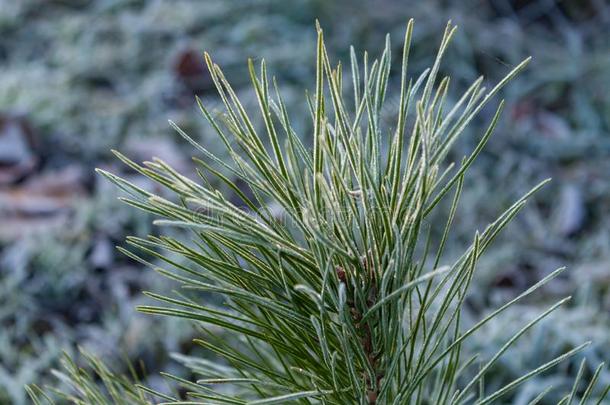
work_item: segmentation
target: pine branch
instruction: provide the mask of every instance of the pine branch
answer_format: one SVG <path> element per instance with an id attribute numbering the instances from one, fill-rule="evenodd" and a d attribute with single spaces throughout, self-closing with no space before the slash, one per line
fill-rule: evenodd
<path id="1" fill-rule="evenodd" d="M 366 53 L 361 64 L 351 49 L 352 98 L 344 96 L 343 70 L 330 62 L 319 24 L 316 54 L 316 90 L 310 102 L 313 134 L 309 151 L 291 124 L 276 85 L 273 100 L 264 60 L 258 73 L 252 60 L 248 66 L 265 132 L 262 136 L 221 70 L 206 52 L 205 61 L 226 111 L 214 115 L 198 100 L 201 110 L 233 159 L 232 165 L 213 155 L 172 123 L 173 127 L 204 156 L 196 159 L 203 182 L 184 177 L 160 159 L 140 165 L 117 153 L 128 166 L 168 189 L 172 197 L 161 198 L 103 170 L 98 171 L 130 195 L 123 201 L 158 217 L 156 226 L 186 229 L 192 239 L 169 237 L 129 238 L 125 253 L 181 284 L 187 292 L 170 297 L 148 292 L 160 305 L 139 307 L 145 313 L 189 319 L 201 326 L 205 337 L 194 341 L 220 358 L 219 363 L 185 360 L 202 379 L 194 383 L 169 375 L 188 390 L 191 403 L 242 404 L 304 403 L 345 404 L 433 404 L 488 403 L 506 395 L 519 384 L 587 347 L 584 343 L 484 397 L 484 374 L 523 334 L 567 300 L 562 300 L 507 338 L 506 345 L 482 364 L 463 358 L 462 343 L 491 320 L 556 277 L 561 268 L 465 331 L 461 321 L 462 310 L 481 255 L 546 180 L 524 195 L 479 234 L 457 260 L 445 263 L 444 250 L 469 168 L 488 141 L 500 117 L 503 101 L 473 151 L 457 165 L 447 160 L 449 151 L 471 121 L 530 60 L 525 60 L 489 91 L 481 87 L 482 77 L 475 81 L 453 106 L 446 105 L 450 78 L 437 79 L 442 58 L 457 28 L 449 22 L 433 66 L 414 81 L 406 75 L 414 21 L 409 21 L 405 34 L 399 90 L 390 87 L 392 62 L 389 36 L 381 57 L 371 63 Z M 426 238 L 425 220 L 439 209 L 439 203 L 453 192 L 453 199 L 441 239 Z M 387 127 L 382 117 L 389 90 L 400 94 L 395 127 Z M 215 177 L 242 200 L 240 205 L 232 202 L 204 178 Z M 217 306 L 201 304 L 201 291 L 221 297 Z M 267 208 L 271 203 L 282 207 L 279 214 Z M 223 338 L 214 334 L 218 327 L 224 331 Z M 169 258 L 181 256 L 181 263 Z"/>

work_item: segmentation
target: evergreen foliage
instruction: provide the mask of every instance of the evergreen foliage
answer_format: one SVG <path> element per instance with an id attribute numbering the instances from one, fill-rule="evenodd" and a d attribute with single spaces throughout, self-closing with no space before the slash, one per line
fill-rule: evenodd
<path id="1" fill-rule="evenodd" d="M 476 232 L 470 245 L 458 259 L 448 262 L 444 250 L 454 220 L 466 173 L 489 139 L 502 112 L 502 101 L 472 152 L 456 164 L 449 162 L 449 151 L 471 121 L 528 62 L 527 58 L 491 89 L 483 88 L 483 77 L 475 81 L 453 105 L 448 105 L 449 77 L 439 77 L 439 66 L 456 28 L 448 23 L 434 65 L 412 80 L 407 73 L 413 21 L 406 28 L 400 75 L 400 103 L 390 126 L 384 120 L 392 60 L 389 36 L 380 59 L 371 61 L 366 53 L 360 62 L 352 48 L 350 86 L 345 84 L 341 65 L 334 66 L 327 56 L 322 30 L 318 27 L 315 94 L 308 98 L 313 131 L 311 148 L 295 131 L 275 83 L 269 79 L 264 60 L 258 68 L 250 60 L 249 70 L 265 131 L 262 135 L 220 69 L 206 53 L 205 61 L 226 110 L 219 116 L 198 101 L 201 111 L 225 146 L 232 163 L 226 163 L 173 124 L 177 132 L 200 152 L 198 181 L 185 177 L 159 159 L 140 165 L 115 152 L 125 164 L 171 191 L 176 198 L 160 197 L 106 171 L 99 171 L 129 195 L 124 202 L 159 217 L 156 226 L 188 229 L 191 239 L 167 236 L 129 237 L 124 253 L 183 285 L 185 291 L 170 297 L 146 291 L 159 305 L 139 307 L 143 313 L 190 319 L 202 328 L 196 343 L 209 351 L 211 360 L 188 359 L 184 361 L 199 378 L 195 383 L 168 375 L 188 390 L 186 402 L 160 394 L 169 403 L 259 404 L 294 403 L 355 404 L 488 404 L 503 400 L 518 385 L 583 350 L 589 343 L 583 343 L 498 389 L 486 390 L 485 374 L 513 343 L 570 298 L 561 299 L 517 331 L 507 331 L 506 344 L 491 358 L 465 355 L 462 344 L 485 324 L 563 272 L 560 268 L 475 323 L 467 324 L 462 320 L 463 308 L 480 256 L 546 180 L 512 204 L 481 232 Z M 69 361 L 68 366 L 80 403 L 114 403 L 118 391 L 131 395 L 136 387 L 103 378 L 109 397 L 79 379 L 79 370 Z M 579 379 L 561 403 L 586 402 L 592 393 L 601 365 L 578 396 Z M 427 222 L 433 215 L 445 217 L 445 225 L 438 239 L 428 232 Z M 46 394 L 31 386 L 31 394 L 42 404 Z M 448 212 L 438 212 L 444 199 L 451 201 Z M 235 195 L 230 197 L 218 190 L 220 182 Z M 152 263 L 150 257 L 166 264 L 163 268 Z M 100 364 L 97 374 L 110 375 Z M 136 393 L 133 398 L 146 404 L 146 399 Z M 542 387 L 538 402 L 549 391 Z M 344 96 L 349 86 L 353 94 Z"/>

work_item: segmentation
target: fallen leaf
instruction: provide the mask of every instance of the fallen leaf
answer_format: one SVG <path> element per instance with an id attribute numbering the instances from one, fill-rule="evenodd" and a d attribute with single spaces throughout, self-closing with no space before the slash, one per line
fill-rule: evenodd
<path id="1" fill-rule="evenodd" d="M 202 54 L 192 49 L 184 49 L 176 56 L 173 69 L 176 77 L 193 95 L 200 94 L 212 88 L 213 86 L 213 82 L 207 70 Z"/>
<path id="2" fill-rule="evenodd" d="M 61 170 L 45 172 L 30 178 L 24 183 L 7 187 L 0 189 L 0 220 L 2 224 L 0 231 L 0 240 L 13 240 L 37 232 L 41 232 L 50 227 L 65 225 L 77 201 L 86 197 L 86 191 L 84 185 L 84 174 L 81 166 L 69 166 Z"/>
<path id="3" fill-rule="evenodd" d="M 0 185 L 4 185 L 13 183 L 21 179 L 32 172 L 38 163 L 38 159 L 32 149 L 34 142 L 34 133 L 26 118 L 14 115 L 0 114 Z"/>

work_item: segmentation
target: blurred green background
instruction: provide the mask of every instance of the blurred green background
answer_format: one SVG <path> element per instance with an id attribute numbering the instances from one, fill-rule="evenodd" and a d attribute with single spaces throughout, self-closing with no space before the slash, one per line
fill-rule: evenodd
<path id="1" fill-rule="evenodd" d="M 448 19 L 461 27 L 441 69 L 452 76 L 453 96 L 482 73 L 490 85 L 530 54 L 535 58 L 526 72 L 517 78 L 503 94 L 508 103 L 501 124 L 467 180 L 451 244 L 456 250 L 522 192 L 548 176 L 555 179 L 509 228 L 482 262 L 468 306 L 470 315 L 476 318 L 523 290 L 559 266 L 566 265 L 570 270 L 530 301 L 516 308 L 469 343 L 471 349 L 491 354 L 533 311 L 561 295 L 574 295 L 573 302 L 522 340 L 491 372 L 488 384 L 494 387 L 589 339 L 595 342 L 585 353 L 591 368 L 610 357 L 610 19 L 610 3 L 604 0 L 478 0 L 444 1 L 354 0 L 350 1 L 296 0 L 0 0 L 0 404 L 27 404 L 23 384 L 55 381 L 50 373 L 62 352 L 74 353 L 76 345 L 83 346 L 120 370 L 128 361 L 146 366 L 140 378 L 154 388 L 165 390 L 159 370 L 186 373 L 170 353 L 191 353 L 194 331 L 189 324 L 135 313 L 134 306 L 145 301 L 140 291 L 170 289 L 168 282 L 118 253 L 114 247 L 128 235 L 154 232 L 149 218 L 121 205 L 113 188 L 94 175 L 93 168 L 102 167 L 144 183 L 111 157 L 112 147 L 141 162 L 157 155 L 187 174 L 193 152 L 166 124 L 170 118 L 210 150 L 220 146 L 196 108 L 193 96 L 198 95 L 213 108 L 217 102 L 201 54 L 209 51 L 249 106 L 254 102 L 246 67 L 247 58 L 266 59 L 305 138 L 308 131 L 305 90 L 313 88 L 314 20 L 320 19 L 332 54 L 347 66 L 349 44 L 376 56 L 389 32 L 397 59 L 407 18 L 416 18 L 411 73 L 415 77 L 431 62 Z M 567 386 L 576 372 L 577 358 L 523 385 L 510 400 L 516 404 L 527 403 L 535 389 L 548 385 Z M 474 123 L 456 151 L 455 160 L 474 145 L 484 120 Z M 601 383 L 610 383 L 610 370 L 605 366 Z"/>

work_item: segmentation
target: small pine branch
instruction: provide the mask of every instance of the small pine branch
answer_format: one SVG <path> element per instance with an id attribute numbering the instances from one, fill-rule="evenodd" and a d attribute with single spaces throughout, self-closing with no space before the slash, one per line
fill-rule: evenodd
<path id="1" fill-rule="evenodd" d="M 26 390 L 35 405 L 62 403 L 69 403 L 77 405 L 106 404 L 127 405 L 150 405 L 153 398 L 164 398 L 168 400 L 173 400 L 169 396 L 141 387 L 136 383 L 137 379 L 135 370 L 130 366 L 132 374 L 129 378 L 115 373 L 108 368 L 99 358 L 86 351 L 81 349 L 81 356 L 90 371 L 80 367 L 66 353 L 62 360 L 63 371 L 54 371 L 55 376 L 66 386 L 60 387 L 50 387 L 46 389 L 35 385 L 27 386 Z"/>
<path id="2" fill-rule="evenodd" d="M 488 360 L 465 359 L 462 344 L 485 324 L 563 272 L 561 268 L 465 330 L 460 315 L 479 260 L 495 238 L 546 180 L 533 188 L 472 239 L 472 243 L 456 261 L 445 263 L 444 249 L 456 212 L 465 176 L 493 132 L 502 111 L 503 101 L 474 149 L 458 164 L 446 161 L 450 150 L 476 115 L 529 63 L 527 58 L 489 91 L 482 87 L 483 78 L 477 79 L 453 105 L 446 105 L 450 78 L 439 78 L 440 63 L 457 27 L 448 23 L 434 65 L 414 80 L 407 76 L 413 21 L 408 22 L 404 41 L 396 122 L 388 127 L 382 117 L 389 88 L 392 59 L 389 36 L 380 58 L 371 62 L 366 53 L 361 63 L 351 48 L 352 97 L 345 96 L 342 66 L 334 66 L 328 56 L 321 27 L 317 26 L 316 89 L 310 101 L 313 135 L 311 151 L 296 134 L 274 80 L 272 90 L 265 63 L 248 65 L 264 129 L 262 136 L 219 67 L 206 52 L 204 59 L 226 111 L 214 115 L 198 100 L 202 113 L 227 149 L 232 164 L 214 155 L 171 122 L 176 131 L 204 156 L 196 159 L 201 182 L 184 176 L 159 159 L 139 165 L 116 151 L 119 160 L 173 192 L 173 198 L 154 195 L 105 170 L 98 171 L 126 193 L 125 203 L 158 216 L 156 226 L 187 229 L 191 239 L 166 236 L 130 237 L 123 252 L 183 285 L 185 293 L 172 296 L 146 293 L 160 304 L 138 307 L 144 313 L 189 319 L 201 326 L 202 337 L 194 342 L 213 353 L 219 362 L 182 358 L 200 378 L 196 383 L 168 376 L 186 388 L 191 403 L 241 404 L 308 403 L 341 404 L 488 404 L 509 393 L 516 386 L 586 348 L 586 342 L 491 393 L 485 393 L 484 375 L 515 341 L 568 300 L 561 299 L 506 339 L 506 344 Z M 440 240 L 427 239 L 425 223 L 449 195 L 452 202 Z M 211 176 L 242 200 L 235 204 L 206 180 Z M 222 297 L 218 305 L 202 303 L 201 292 Z M 576 385 L 566 402 L 574 398 Z M 593 388 L 586 387 L 585 400 Z"/>

